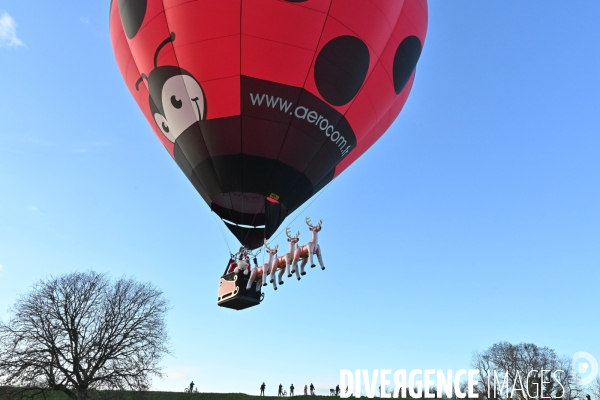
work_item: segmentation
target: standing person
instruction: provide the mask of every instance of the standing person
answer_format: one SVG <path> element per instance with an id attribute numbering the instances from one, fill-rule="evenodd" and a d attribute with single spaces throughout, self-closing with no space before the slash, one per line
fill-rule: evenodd
<path id="1" fill-rule="evenodd" d="M 266 386 L 265 384 L 264 381 L 260 387 L 260 395 L 263 396 L 264 396 L 264 393 Z"/>
<path id="2" fill-rule="evenodd" d="M 283 389 L 281 388 L 283 388 L 281 383 L 280 383 L 278 392 L 278 396 L 282 396 Z"/>
<path id="3" fill-rule="evenodd" d="M 315 395 L 314 391 L 315 389 L 313 384 L 311 382 L 310 387 L 311 396 L 314 396 Z"/>
<path id="4" fill-rule="evenodd" d="M 304 388 L 304 396 L 307 396 L 308 395 L 307 390 L 307 385 L 305 385 Z"/>
<path id="5" fill-rule="evenodd" d="M 192 393 L 194 385 L 195 385 L 193 381 L 192 381 L 189 386 L 190 386 L 190 393 Z"/>
<path id="6" fill-rule="evenodd" d="M 290 396 L 294 396 L 294 387 L 293 382 L 290 387 Z"/>
<path id="7" fill-rule="evenodd" d="M 340 393 L 340 390 L 339 383 L 336 387 L 335 392 L 335 393 L 337 397 Z"/>

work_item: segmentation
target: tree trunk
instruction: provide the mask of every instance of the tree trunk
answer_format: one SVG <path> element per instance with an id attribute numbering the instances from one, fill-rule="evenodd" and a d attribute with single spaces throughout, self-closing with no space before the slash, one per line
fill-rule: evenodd
<path id="1" fill-rule="evenodd" d="M 85 400 L 88 398 L 87 394 L 87 390 L 85 389 L 78 389 L 77 392 L 77 400 Z"/>
<path id="2" fill-rule="evenodd" d="M 63 385 L 61 384 L 62 385 L 57 385 L 53 387 L 52 386 L 52 390 L 61 391 L 67 395 L 71 400 L 77 400 L 77 397 L 74 392 L 69 389 Z"/>

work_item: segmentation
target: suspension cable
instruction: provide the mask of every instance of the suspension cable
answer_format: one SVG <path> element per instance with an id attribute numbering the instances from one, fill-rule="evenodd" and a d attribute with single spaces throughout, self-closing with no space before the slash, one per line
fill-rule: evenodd
<path id="1" fill-rule="evenodd" d="M 286 225 L 285 229 L 282 230 L 278 233 L 270 238 L 270 241 L 276 239 L 282 232 L 283 234 L 284 230 L 290 227 L 293 222 L 301 215 L 305 212 L 308 207 L 321 196 L 333 181 L 330 181 L 313 199 L 308 205 L 306 205 L 304 209 L 291 221 Z"/>
<path id="2" fill-rule="evenodd" d="M 222 219 L 222 217 L 220 222 L 217 218 L 216 213 L 213 213 L 215 220 L 216 223 L 223 239 L 227 247 L 230 254 L 231 256 L 233 253 L 231 251 L 222 225 L 221 226 Z"/>

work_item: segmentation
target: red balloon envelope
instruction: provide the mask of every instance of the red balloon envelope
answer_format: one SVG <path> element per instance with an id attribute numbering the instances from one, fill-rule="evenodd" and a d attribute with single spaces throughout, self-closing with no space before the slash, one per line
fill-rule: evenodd
<path id="1" fill-rule="evenodd" d="M 427 1 L 422 0 L 113 0 L 110 9 L 111 40 L 118 65 L 128 87 L 159 139 L 208 205 L 243 244 L 252 249 L 262 245 L 263 239 L 271 236 L 287 216 L 309 199 L 365 152 L 387 129 L 400 112 L 411 89 L 416 64 L 420 56 L 427 28 Z"/>

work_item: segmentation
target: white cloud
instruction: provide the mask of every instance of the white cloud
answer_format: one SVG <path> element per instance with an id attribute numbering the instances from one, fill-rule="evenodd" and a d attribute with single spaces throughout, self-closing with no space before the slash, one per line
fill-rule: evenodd
<path id="1" fill-rule="evenodd" d="M 6 12 L 2 12 L 0 15 L 0 47 L 13 47 L 24 46 L 24 44 L 17 36 L 17 25 L 14 19 Z"/>
<path id="2" fill-rule="evenodd" d="M 28 143 L 36 145 L 45 146 L 52 146 L 56 145 L 52 142 L 46 140 L 35 137 L 28 137 L 24 140 Z"/>
<path id="3" fill-rule="evenodd" d="M 90 24 L 90 18 L 85 16 L 80 16 L 80 21 L 84 24 Z"/>
<path id="4" fill-rule="evenodd" d="M 87 153 L 92 152 L 97 149 L 105 147 L 110 146 L 110 143 L 101 141 L 98 141 L 82 145 L 81 147 L 73 148 L 70 153 Z"/>
<path id="5" fill-rule="evenodd" d="M 39 212 L 39 210 L 36 206 L 32 205 L 30 205 L 29 208 L 29 210 L 35 213 Z"/>
<path id="6" fill-rule="evenodd" d="M 191 381 L 201 375 L 201 368 L 194 366 L 178 366 L 176 367 L 168 368 L 164 370 L 166 376 L 164 378 L 153 380 L 152 390 L 167 391 L 182 391 L 183 387 L 187 387 Z M 201 390 L 199 386 L 197 390 Z"/>
<path id="7" fill-rule="evenodd" d="M 181 380 L 182 380 L 186 381 L 188 378 L 187 376 L 179 372 L 175 371 L 167 371 L 166 374 L 168 379 Z"/>

